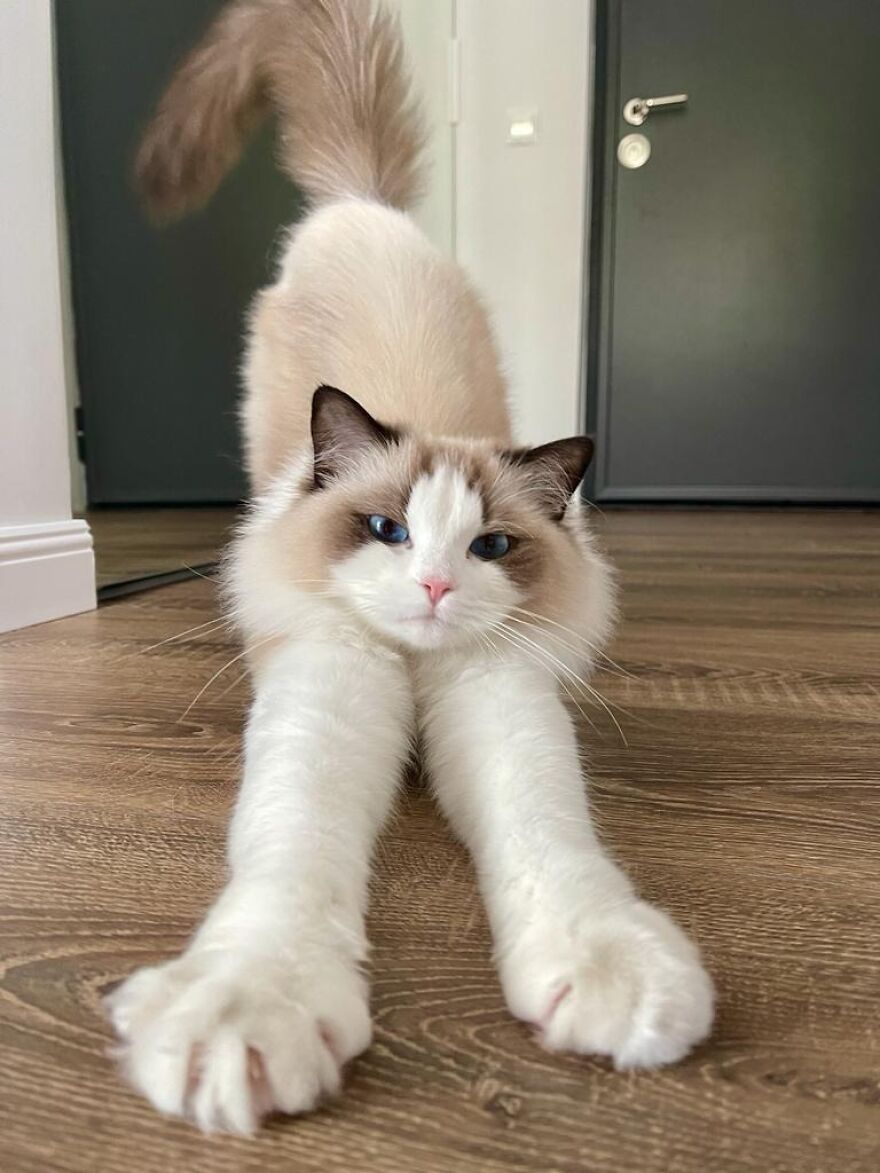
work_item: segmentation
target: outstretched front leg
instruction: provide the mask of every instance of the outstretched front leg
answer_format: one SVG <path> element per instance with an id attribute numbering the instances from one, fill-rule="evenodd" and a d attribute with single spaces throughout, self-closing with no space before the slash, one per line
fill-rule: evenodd
<path id="1" fill-rule="evenodd" d="M 459 662 L 454 671 L 421 673 L 420 699 L 431 774 L 440 801 L 458 833 L 473 853 L 491 923 L 502 984 L 509 1007 L 516 1016 L 537 1026 L 548 1048 L 611 1056 L 617 1068 L 650 1067 L 678 1060 L 710 1031 L 714 992 L 693 944 L 665 913 L 638 898 L 624 874 L 604 853 L 592 828 L 572 721 L 545 673 L 512 655 L 486 664 Z"/>
<path id="2" fill-rule="evenodd" d="M 123 1062 L 131 1081 L 162 1112 L 193 1118 L 204 1130 L 252 1131 L 261 1116 L 273 1110 L 293 1113 L 311 1109 L 322 1095 L 339 1089 L 341 1065 L 367 1047 L 371 1036 L 367 986 L 360 970 L 366 951 L 364 917 L 371 846 L 388 810 L 408 745 L 411 726 L 411 687 L 403 667 L 392 658 L 334 644 L 301 642 L 278 649 L 260 671 L 245 740 L 245 774 L 230 833 L 230 882 L 184 954 L 175 961 L 137 972 L 108 999 L 113 1022 L 124 1045 Z"/>

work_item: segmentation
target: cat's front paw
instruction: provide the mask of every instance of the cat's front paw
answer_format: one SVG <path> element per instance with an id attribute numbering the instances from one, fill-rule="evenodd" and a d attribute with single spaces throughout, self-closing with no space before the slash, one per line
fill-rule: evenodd
<path id="1" fill-rule="evenodd" d="M 288 963 L 221 952 L 191 953 L 164 965 L 139 970 L 107 998 L 108 1012 L 122 1044 L 119 1053 L 125 1074 L 160 1112 L 193 1120 L 204 1130 L 252 1133 L 262 1117 L 272 1112 L 299 1113 L 313 1109 L 322 1097 L 339 1091 L 342 1065 L 369 1045 L 371 1028 L 363 979 L 352 969 L 332 962 Z"/>
<path id="2" fill-rule="evenodd" d="M 610 1056 L 618 1069 L 653 1067 L 677 1061 L 709 1033 L 713 1015 L 713 985 L 702 966 L 696 947 L 664 912 L 643 902 L 632 902 L 600 918 L 586 916 L 573 928 L 545 924 L 524 934 L 504 960 L 502 975 L 511 1011 L 538 1027 L 542 1043 L 549 1049 Z"/>

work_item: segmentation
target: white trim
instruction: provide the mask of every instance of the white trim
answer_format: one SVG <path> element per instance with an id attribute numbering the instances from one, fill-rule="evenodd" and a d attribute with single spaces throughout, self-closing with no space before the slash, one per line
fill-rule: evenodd
<path id="1" fill-rule="evenodd" d="M 593 307 L 592 299 L 597 297 L 597 291 L 592 288 L 590 267 L 591 259 L 594 162 L 593 152 L 596 123 L 596 0 L 589 0 L 589 37 L 586 73 L 586 91 L 588 106 L 585 128 L 584 141 L 581 254 L 582 262 L 580 310 L 581 321 L 579 378 L 576 393 L 576 432 L 587 430 L 589 421 L 588 383 L 587 379 L 590 337 L 590 316 Z"/>
<path id="2" fill-rule="evenodd" d="M 0 631 L 7 631 L 91 609 L 96 606 L 94 557 L 91 533 L 85 520 L 71 520 L 0 527 Z"/>

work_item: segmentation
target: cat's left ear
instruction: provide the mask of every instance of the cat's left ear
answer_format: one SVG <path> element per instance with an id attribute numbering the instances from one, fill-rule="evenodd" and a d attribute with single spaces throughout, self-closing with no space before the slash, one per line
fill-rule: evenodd
<path id="1" fill-rule="evenodd" d="M 392 428 L 377 421 L 351 396 L 333 387 L 322 385 L 315 392 L 312 400 L 311 429 L 314 451 L 314 484 L 318 489 L 328 481 L 342 474 L 369 448 L 378 445 L 389 446 L 399 439 L 399 434 Z"/>
<path id="2" fill-rule="evenodd" d="M 534 448 L 518 450 L 508 453 L 507 458 L 528 476 L 529 486 L 542 506 L 556 522 L 562 519 L 570 499 L 582 480 L 592 458 L 594 450 L 593 440 L 586 436 L 577 436 L 548 443 Z"/>

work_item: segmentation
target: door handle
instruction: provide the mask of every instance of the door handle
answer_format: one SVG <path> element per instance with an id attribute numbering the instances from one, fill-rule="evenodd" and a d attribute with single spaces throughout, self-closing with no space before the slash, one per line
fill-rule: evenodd
<path id="1" fill-rule="evenodd" d="M 665 96 L 646 98 L 635 97 L 627 101 L 623 109 L 623 117 L 630 125 L 639 126 L 643 124 L 652 110 L 677 107 L 684 105 L 688 100 L 688 94 L 675 94 Z"/>

